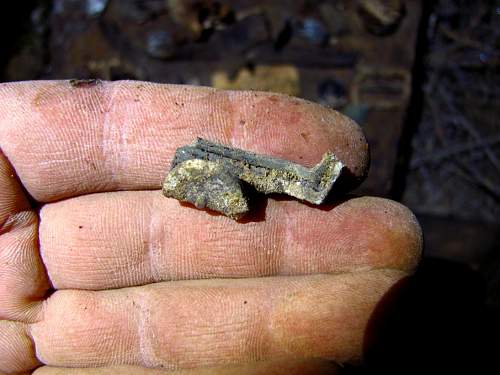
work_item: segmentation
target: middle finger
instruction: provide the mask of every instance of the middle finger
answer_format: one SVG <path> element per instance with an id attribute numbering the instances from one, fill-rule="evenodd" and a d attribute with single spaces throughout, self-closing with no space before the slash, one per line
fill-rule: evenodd
<path id="1" fill-rule="evenodd" d="M 417 264 L 421 249 L 421 233 L 413 214 L 402 205 L 385 199 L 367 197 L 350 199 L 322 210 L 292 201 L 277 201 L 269 198 L 265 213 L 265 220 L 241 224 L 222 216 L 214 216 L 202 211 L 181 206 L 177 201 L 164 198 L 159 191 L 126 191 L 93 194 L 46 205 L 41 211 L 40 238 L 40 251 L 51 281 L 56 289 L 87 289 L 96 290 L 140 285 L 159 281 L 208 278 L 224 278 L 333 273 L 366 269 L 387 268 L 410 270 Z"/>

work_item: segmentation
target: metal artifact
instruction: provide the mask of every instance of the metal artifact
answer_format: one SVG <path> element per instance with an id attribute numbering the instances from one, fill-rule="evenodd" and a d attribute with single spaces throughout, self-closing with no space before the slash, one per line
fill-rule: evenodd
<path id="1" fill-rule="evenodd" d="M 343 163 L 337 159 L 333 153 L 329 152 L 325 153 L 320 163 L 313 167 L 309 168 L 286 160 L 229 147 L 198 138 L 193 144 L 177 148 L 171 168 L 163 183 L 163 192 L 165 196 L 192 203 L 198 208 L 207 208 L 221 213 L 236 220 L 242 218 L 249 210 L 249 203 L 245 193 L 248 184 L 258 191 L 266 194 L 275 193 L 285 194 L 313 204 L 320 204 L 324 201 L 341 172 L 343 168 Z"/>

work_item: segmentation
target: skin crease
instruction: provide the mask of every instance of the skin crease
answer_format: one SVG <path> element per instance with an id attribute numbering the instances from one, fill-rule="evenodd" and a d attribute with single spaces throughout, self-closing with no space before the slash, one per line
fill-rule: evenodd
<path id="1" fill-rule="evenodd" d="M 368 165 L 367 143 L 357 125 L 336 112 L 302 100 L 276 94 L 252 92 L 226 92 L 209 89 L 128 81 L 73 87 L 66 81 L 0 83 L 0 373 L 27 373 L 41 365 L 37 373 L 59 371 L 58 367 L 105 367 L 91 373 L 121 373 L 137 369 L 112 366 L 160 366 L 190 374 L 205 374 L 238 366 L 243 374 L 284 373 L 284 364 L 316 374 L 336 369 L 315 358 L 328 358 L 342 363 L 362 360 L 363 333 L 373 310 L 394 284 L 414 270 L 420 258 L 422 242 L 420 229 L 412 213 L 397 203 L 377 198 L 354 198 L 320 209 L 293 201 L 269 199 L 262 219 L 240 223 L 180 205 L 157 191 L 176 148 L 200 136 L 245 149 L 288 159 L 309 166 L 316 164 L 326 150 L 333 150 L 359 181 L 366 173 Z M 37 202 L 32 209 L 25 192 Z M 49 297 L 50 286 L 56 289 Z"/>
<path id="2" fill-rule="evenodd" d="M 332 362 L 318 359 L 310 359 L 308 360 L 264 361 L 260 362 L 255 365 L 229 366 L 209 368 L 201 370 L 175 370 L 149 369 L 133 366 L 120 366 L 104 368 L 88 369 L 80 369 L 58 368 L 45 366 L 38 369 L 33 373 L 37 375 L 109 375 L 118 373 L 124 375 L 150 375 L 232 375 L 234 374 L 243 375 L 334 375 L 340 373 L 340 367 Z"/>
<path id="3" fill-rule="evenodd" d="M 13 170 L 0 150 L 0 319 L 17 320 L 27 322 L 33 321 L 39 312 L 40 307 L 37 301 L 43 297 L 49 286 L 45 269 L 41 261 L 38 250 L 38 219 L 36 213 L 32 211 Z"/>

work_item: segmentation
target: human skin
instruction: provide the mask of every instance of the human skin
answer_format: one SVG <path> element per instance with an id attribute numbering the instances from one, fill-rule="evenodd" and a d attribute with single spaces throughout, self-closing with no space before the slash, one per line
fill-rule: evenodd
<path id="1" fill-rule="evenodd" d="M 336 112 L 306 101 L 271 93 L 222 91 L 206 88 L 123 81 L 72 86 L 68 81 L 38 81 L 0 84 L 0 373 L 73 374 L 148 373 L 196 374 L 229 373 L 255 374 L 336 373 L 337 363 L 356 363 L 362 360 L 367 326 L 376 308 L 396 284 L 415 270 L 421 256 L 422 240 L 420 227 L 412 213 L 400 204 L 384 199 L 367 197 L 347 198 L 320 208 L 290 200 L 269 198 L 260 218 L 241 222 L 188 207 L 161 195 L 161 184 L 176 148 L 199 137 L 312 166 L 330 149 L 344 162 L 356 184 L 368 171 L 368 148 L 359 126 Z"/>

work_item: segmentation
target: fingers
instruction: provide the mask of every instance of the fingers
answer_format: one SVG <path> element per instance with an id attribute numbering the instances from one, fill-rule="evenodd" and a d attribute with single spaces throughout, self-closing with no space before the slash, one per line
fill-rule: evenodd
<path id="1" fill-rule="evenodd" d="M 33 342 L 29 335 L 29 327 L 22 323 L 0 320 L 0 374 L 6 373 L 8 374 L 26 372 L 36 367 L 40 364 L 35 355 L 35 350 Z"/>
<path id="2" fill-rule="evenodd" d="M 38 301 L 43 297 L 48 287 L 48 282 L 45 270 L 39 256 L 38 249 L 38 219 L 36 213 L 32 211 L 12 169 L 0 149 L 0 319 L 17 320 L 28 322 L 32 321 L 37 314 Z"/>
<path id="3" fill-rule="evenodd" d="M 38 222 L 36 214 L 31 211 L 23 211 L 10 217 L 4 226 L 6 232 L 0 235 L 0 319 L 16 320 L 29 322 L 34 320 L 39 306 L 39 302 L 45 294 L 48 288 L 47 277 L 37 251 L 37 226 Z"/>
<path id="4" fill-rule="evenodd" d="M 318 162 L 325 151 L 331 150 L 345 163 L 357 183 L 365 175 L 368 164 L 368 153 L 365 139 L 359 128 L 354 122 L 334 111 L 302 100 L 281 95 L 258 92 L 226 92 L 208 88 L 157 84 L 127 81 L 74 87 L 67 81 L 33 82 L 0 84 L 0 146 L 11 161 L 25 187 L 35 199 L 46 202 L 86 193 L 119 190 L 159 188 L 176 148 L 191 142 L 198 136 L 258 152 L 285 158 L 310 166 Z"/>
<path id="5" fill-rule="evenodd" d="M 30 330 L 37 349 L 37 357 L 45 364 L 58 367 L 99 367 L 123 364 L 171 369 L 205 366 L 217 366 L 274 359 L 328 358 L 342 363 L 359 360 L 362 356 L 362 347 L 366 325 L 377 303 L 404 274 L 400 271 L 377 270 L 350 274 L 229 280 L 216 279 L 160 283 L 139 287 L 97 292 L 83 291 L 57 291 L 49 299 L 40 322 L 32 324 Z"/>
<path id="6" fill-rule="evenodd" d="M 269 200 L 265 212 L 265 220 L 241 224 L 222 216 L 212 216 L 203 211 L 181 206 L 177 201 L 164 198 L 159 191 L 142 192 L 119 192 L 89 195 L 46 205 L 41 212 L 40 241 L 41 254 L 53 286 L 59 289 L 101 289 L 118 288 L 168 280 L 207 278 L 225 278 L 332 273 L 381 268 L 390 268 L 411 271 L 417 264 L 421 254 L 422 238 L 420 228 L 413 214 L 401 204 L 378 198 L 358 198 L 347 200 L 325 211 L 292 201 Z"/>
<path id="7" fill-rule="evenodd" d="M 331 375 L 340 374 L 339 366 L 330 361 L 318 359 L 304 359 L 296 360 L 292 359 L 290 360 L 264 361 L 241 365 L 214 367 L 194 369 L 174 370 L 170 370 L 146 368 L 134 366 L 118 366 L 103 368 L 93 368 L 81 369 L 59 368 L 51 367 L 47 366 L 41 367 L 34 372 L 34 375 L 108 375 L 116 374 L 125 375 L 224 375 L 231 375 L 235 374 L 242 375 Z"/>
<path id="8" fill-rule="evenodd" d="M 0 148 L 0 233 L 1 233 L 6 222 L 11 215 L 18 212 L 30 209 L 30 206 L 20 185 L 13 169 Z"/>

